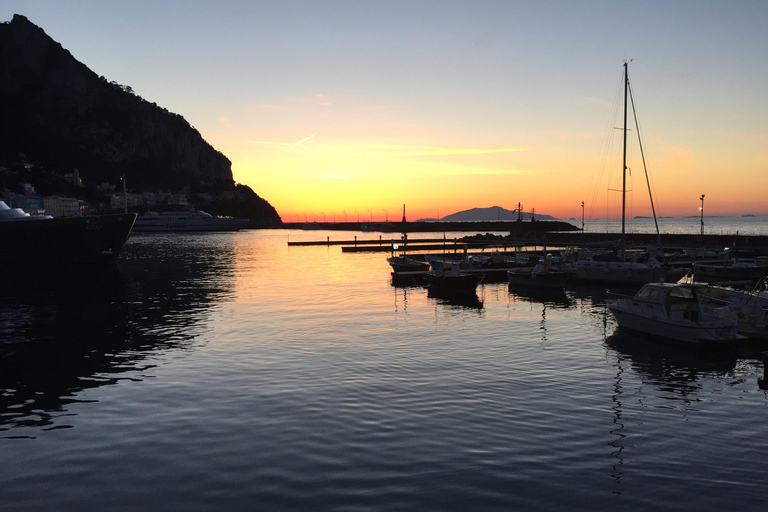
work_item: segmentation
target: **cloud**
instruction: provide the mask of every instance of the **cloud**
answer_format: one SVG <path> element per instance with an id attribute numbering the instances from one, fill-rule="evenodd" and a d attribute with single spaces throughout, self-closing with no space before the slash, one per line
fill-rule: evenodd
<path id="1" fill-rule="evenodd" d="M 231 118 L 225 116 L 217 119 L 217 122 L 222 125 L 228 128 L 232 128 Z"/>
<path id="2" fill-rule="evenodd" d="M 522 151 L 522 148 L 430 148 L 416 151 L 408 154 L 408 156 L 426 156 L 449 155 L 472 155 L 496 153 L 502 153 Z"/>
<path id="3" fill-rule="evenodd" d="M 314 133 L 307 137 L 301 139 L 295 142 L 287 142 L 265 141 L 249 140 L 248 143 L 255 144 L 267 145 L 280 146 L 286 147 L 290 149 L 299 146 L 305 142 L 310 140 L 316 136 L 316 133 Z"/>

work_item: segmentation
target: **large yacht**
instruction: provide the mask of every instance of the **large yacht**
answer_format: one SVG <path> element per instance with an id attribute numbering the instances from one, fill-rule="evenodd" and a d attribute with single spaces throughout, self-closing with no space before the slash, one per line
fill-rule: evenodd
<path id="1" fill-rule="evenodd" d="M 141 216 L 137 218 L 133 230 L 137 232 L 163 232 L 186 231 L 237 231 L 246 227 L 250 223 L 248 219 L 215 216 L 201 210 L 190 210 L 185 212 L 159 212 L 148 211 Z"/>
<path id="2" fill-rule="evenodd" d="M 118 256 L 131 231 L 136 215 L 133 213 L 60 218 L 54 218 L 50 216 L 32 216 L 18 208 L 12 208 L 0 200 L 0 270 L 24 266 L 35 267 L 47 265 L 92 263 L 113 260 Z"/>

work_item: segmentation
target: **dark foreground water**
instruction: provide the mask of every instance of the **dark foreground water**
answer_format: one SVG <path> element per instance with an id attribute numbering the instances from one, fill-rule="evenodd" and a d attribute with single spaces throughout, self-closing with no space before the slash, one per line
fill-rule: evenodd
<path id="1" fill-rule="evenodd" d="M 287 247 L 288 238 L 326 238 L 319 232 L 246 231 L 232 234 L 133 236 L 115 269 L 55 275 L 4 275 L 0 293 L 0 500 L 1 510 L 175 510 L 622 510 L 756 510 L 764 508 L 768 494 L 768 395 L 757 386 L 764 369 L 756 354 L 767 347 L 747 345 L 722 354 L 699 354 L 617 332 L 603 305 L 604 289 L 576 288 L 559 297 L 533 298 L 512 294 L 505 283 L 481 285 L 475 300 L 457 303 L 430 297 L 423 288 L 392 288 L 384 254 L 344 255 L 338 247 Z"/>

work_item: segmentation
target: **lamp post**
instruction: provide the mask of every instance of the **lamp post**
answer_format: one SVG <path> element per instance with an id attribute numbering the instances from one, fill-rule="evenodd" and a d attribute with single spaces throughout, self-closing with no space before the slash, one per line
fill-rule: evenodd
<path id="1" fill-rule="evenodd" d="M 703 240 L 704 232 L 704 224 L 703 220 L 704 204 L 704 200 L 705 196 L 703 193 L 700 198 L 701 202 L 701 208 L 700 206 L 701 216 L 701 236 Z"/>
<path id="2" fill-rule="evenodd" d="M 355 211 L 355 212 L 357 215 L 357 222 L 360 223 L 360 218 L 359 211 Z"/>
<path id="3" fill-rule="evenodd" d="M 383 210 L 385 213 L 385 222 L 388 222 L 388 213 L 386 209 L 383 209 Z"/>
<path id="4" fill-rule="evenodd" d="M 584 201 L 581 202 L 582 212 L 582 232 L 584 232 L 585 224 L 584 218 L 585 219 L 584 215 L 584 211 L 585 205 Z"/>

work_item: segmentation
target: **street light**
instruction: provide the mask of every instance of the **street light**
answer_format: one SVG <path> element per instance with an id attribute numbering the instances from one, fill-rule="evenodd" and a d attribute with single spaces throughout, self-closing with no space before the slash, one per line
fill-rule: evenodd
<path id="1" fill-rule="evenodd" d="M 383 210 L 385 213 L 385 221 L 388 222 L 388 213 L 386 209 L 383 209 Z"/>
<path id="2" fill-rule="evenodd" d="M 585 205 L 584 201 L 581 202 L 582 212 L 582 232 L 584 232 L 585 225 L 584 218 L 584 209 Z"/>
<path id="3" fill-rule="evenodd" d="M 355 211 L 356 214 L 357 212 L 357 222 L 360 223 L 360 218 L 359 211 Z"/>
<path id="4" fill-rule="evenodd" d="M 700 199 L 701 201 L 701 205 L 700 209 L 701 213 L 701 235 L 703 238 L 704 234 L 704 224 L 703 220 L 704 202 L 705 195 L 703 194 L 702 194 Z"/>
<path id="5" fill-rule="evenodd" d="M 370 216 L 370 221 L 372 224 L 372 211 L 370 210 L 366 210 L 369 212 Z"/>

